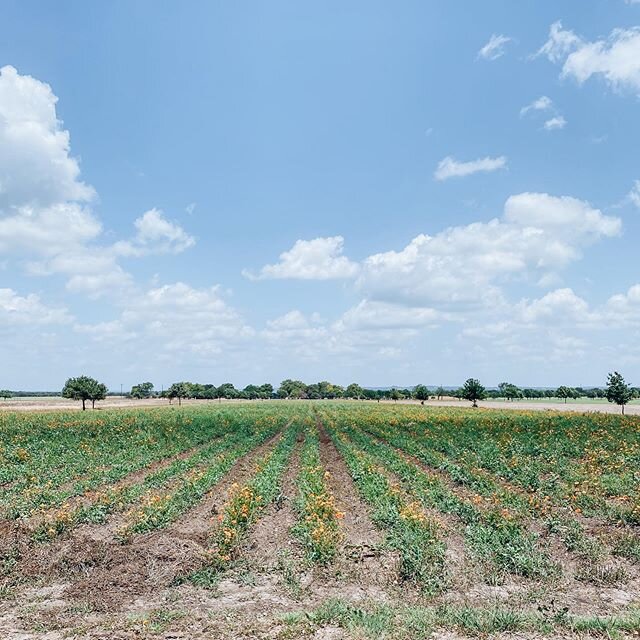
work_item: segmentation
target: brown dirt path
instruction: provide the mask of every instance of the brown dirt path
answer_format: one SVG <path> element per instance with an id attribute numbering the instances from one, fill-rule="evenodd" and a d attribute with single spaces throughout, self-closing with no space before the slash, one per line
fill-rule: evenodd
<path id="1" fill-rule="evenodd" d="M 385 538 L 372 522 L 369 509 L 360 497 L 357 488 L 341 455 L 326 432 L 322 423 L 318 420 L 318 427 L 320 439 L 320 456 L 323 467 L 328 470 L 327 487 L 330 493 L 335 498 L 337 509 L 345 514 L 340 522 L 344 536 L 342 544 L 338 551 L 338 560 L 342 566 L 342 570 L 351 574 L 352 579 L 358 579 L 365 583 L 381 586 L 397 583 L 398 567 L 397 554 L 382 549 Z"/>

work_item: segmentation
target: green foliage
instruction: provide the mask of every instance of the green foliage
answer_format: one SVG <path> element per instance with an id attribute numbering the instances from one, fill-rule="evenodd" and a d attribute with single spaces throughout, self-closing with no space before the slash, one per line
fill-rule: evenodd
<path id="1" fill-rule="evenodd" d="M 144 382 L 133 386 L 130 393 L 131 397 L 138 399 L 143 399 L 152 397 L 154 387 L 153 383 L 149 382 Z"/>
<path id="2" fill-rule="evenodd" d="M 424 385 L 420 384 L 415 387 L 413 394 L 416 400 L 424 401 L 429 399 L 429 389 Z"/>
<path id="3" fill-rule="evenodd" d="M 62 391 L 62 397 L 82 401 L 82 410 L 86 409 L 85 401 L 90 400 L 95 408 L 96 400 L 101 400 L 105 398 L 108 391 L 107 387 L 93 378 L 86 376 L 75 377 L 67 380 Z"/>
<path id="4" fill-rule="evenodd" d="M 634 391 L 625 381 L 621 374 L 617 372 L 615 372 L 608 375 L 607 383 L 605 393 L 608 401 L 620 405 L 622 408 L 622 412 L 624 415 L 624 407 L 634 396 Z"/>
<path id="5" fill-rule="evenodd" d="M 486 398 L 486 393 L 485 389 L 477 379 L 470 378 L 467 379 L 462 388 L 462 398 L 463 398 L 472 402 L 474 407 L 477 407 L 477 401 Z"/>
<path id="6" fill-rule="evenodd" d="M 516 385 L 506 382 L 498 384 L 498 388 L 500 396 L 505 398 L 508 400 L 512 400 L 524 397 L 523 392 Z"/>
<path id="7" fill-rule="evenodd" d="M 567 399 L 574 399 L 579 397 L 575 389 L 563 385 L 558 388 L 555 393 L 555 396 L 561 399 L 564 399 L 565 403 L 567 402 Z"/>
<path id="8" fill-rule="evenodd" d="M 348 385 L 344 392 L 344 397 L 349 398 L 356 399 L 360 399 L 364 397 L 364 389 L 359 385 L 355 383 L 350 383 L 352 384 Z"/>

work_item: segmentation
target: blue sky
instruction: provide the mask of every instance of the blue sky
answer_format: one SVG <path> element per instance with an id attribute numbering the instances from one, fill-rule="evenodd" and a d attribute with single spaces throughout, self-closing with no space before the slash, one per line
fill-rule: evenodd
<path id="1" fill-rule="evenodd" d="M 622 0 L 535 2 L 290 2 L 105 2 L 4 0 L 0 32 L 0 280 L 0 388 L 58 388 L 70 374 L 88 373 L 116 388 L 150 378 L 158 386 L 182 379 L 242 385 L 291 377 L 371 385 L 456 384 L 473 375 L 492 385 L 507 379 L 521 385 L 601 384 L 609 371 L 618 367 L 631 381 L 640 382 L 640 274 L 637 250 L 640 233 L 640 3 Z"/>

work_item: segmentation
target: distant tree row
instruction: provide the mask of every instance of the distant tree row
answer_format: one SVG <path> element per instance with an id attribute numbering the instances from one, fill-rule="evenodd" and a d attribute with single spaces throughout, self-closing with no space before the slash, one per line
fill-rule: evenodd
<path id="1" fill-rule="evenodd" d="M 640 388 L 634 388 L 627 384 L 621 374 L 617 372 L 609 373 L 606 386 L 602 389 L 590 389 L 591 393 L 598 390 L 597 394 L 587 394 L 584 389 L 565 386 L 560 386 L 556 390 L 541 396 L 529 395 L 525 392 L 533 390 L 522 390 L 510 383 L 501 383 L 498 387 L 497 393 L 487 392 L 477 379 L 468 379 L 463 387 L 455 393 L 459 397 L 471 401 L 474 407 L 477 407 L 477 401 L 490 397 L 502 397 L 508 400 L 515 400 L 520 398 L 551 397 L 563 399 L 566 403 L 568 399 L 576 399 L 582 397 L 589 397 L 593 398 L 604 397 L 610 402 L 621 406 L 622 414 L 624 414 L 624 408 L 633 398 L 640 398 Z"/>
<path id="2" fill-rule="evenodd" d="M 593 398 L 604 398 L 621 406 L 624 414 L 624 406 L 635 398 L 640 398 L 640 389 L 631 387 L 617 371 L 608 375 L 606 387 L 585 389 L 578 387 L 561 386 L 554 390 L 526 388 L 522 389 L 511 383 L 501 382 L 496 389 L 486 389 L 477 379 L 469 378 L 461 388 L 445 390 L 442 386 L 433 389 L 421 384 L 411 388 L 367 389 L 355 383 L 344 387 L 326 381 L 310 384 L 290 379 L 283 380 L 277 390 L 270 384 L 250 385 L 238 390 L 231 382 L 219 385 L 194 383 L 185 381 L 173 383 L 169 388 L 158 393 L 151 382 L 143 382 L 133 386 L 129 394 L 130 398 L 143 399 L 157 397 L 167 398 L 171 404 L 175 398 L 180 405 L 183 399 L 244 399 L 248 400 L 265 399 L 321 399 L 390 400 L 415 399 L 423 403 L 430 399 L 439 400 L 446 396 L 470 401 L 476 407 L 478 400 L 502 398 L 507 400 L 559 398 L 565 401 L 582 397 Z M 87 376 L 68 379 L 62 391 L 63 397 L 81 401 L 83 411 L 88 400 L 95 409 L 95 402 L 104 399 L 109 393 L 105 384 Z M 0 398 L 10 398 L 15 394 L 7 390 L 0 390 Z"/>

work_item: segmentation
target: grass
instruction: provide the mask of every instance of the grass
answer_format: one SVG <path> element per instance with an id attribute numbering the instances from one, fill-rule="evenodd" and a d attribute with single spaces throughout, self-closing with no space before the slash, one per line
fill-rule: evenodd
<path id="1" fill-rule="evenodd" d="M 573 632 L 608 638 L 620 637 L 624 633 L 636 633 L 640 631 L 640 610 L 632 610 L 622 616 L 572 616 L 564 610 L 557 610 L 552 607 L 540 608 L 536 611 L 526 612 L 504 607 L 475 607 L 450 604 L 430 607 L 380 604 L 357 606 L 342 599 L 330 599 L 314 610 L 289 613 L 282 616 L 282 621 L 296 633 L 309 633 L 328 625 L 338 626 L 360 637 L 376 639 L 382 637 L 396 640 L 426 638 L 441 629 L 453 629 L 471 636 L 483 637 L 503 632 L 520 633 L 530 632 L 554 638 L 558 632 Z"/>

